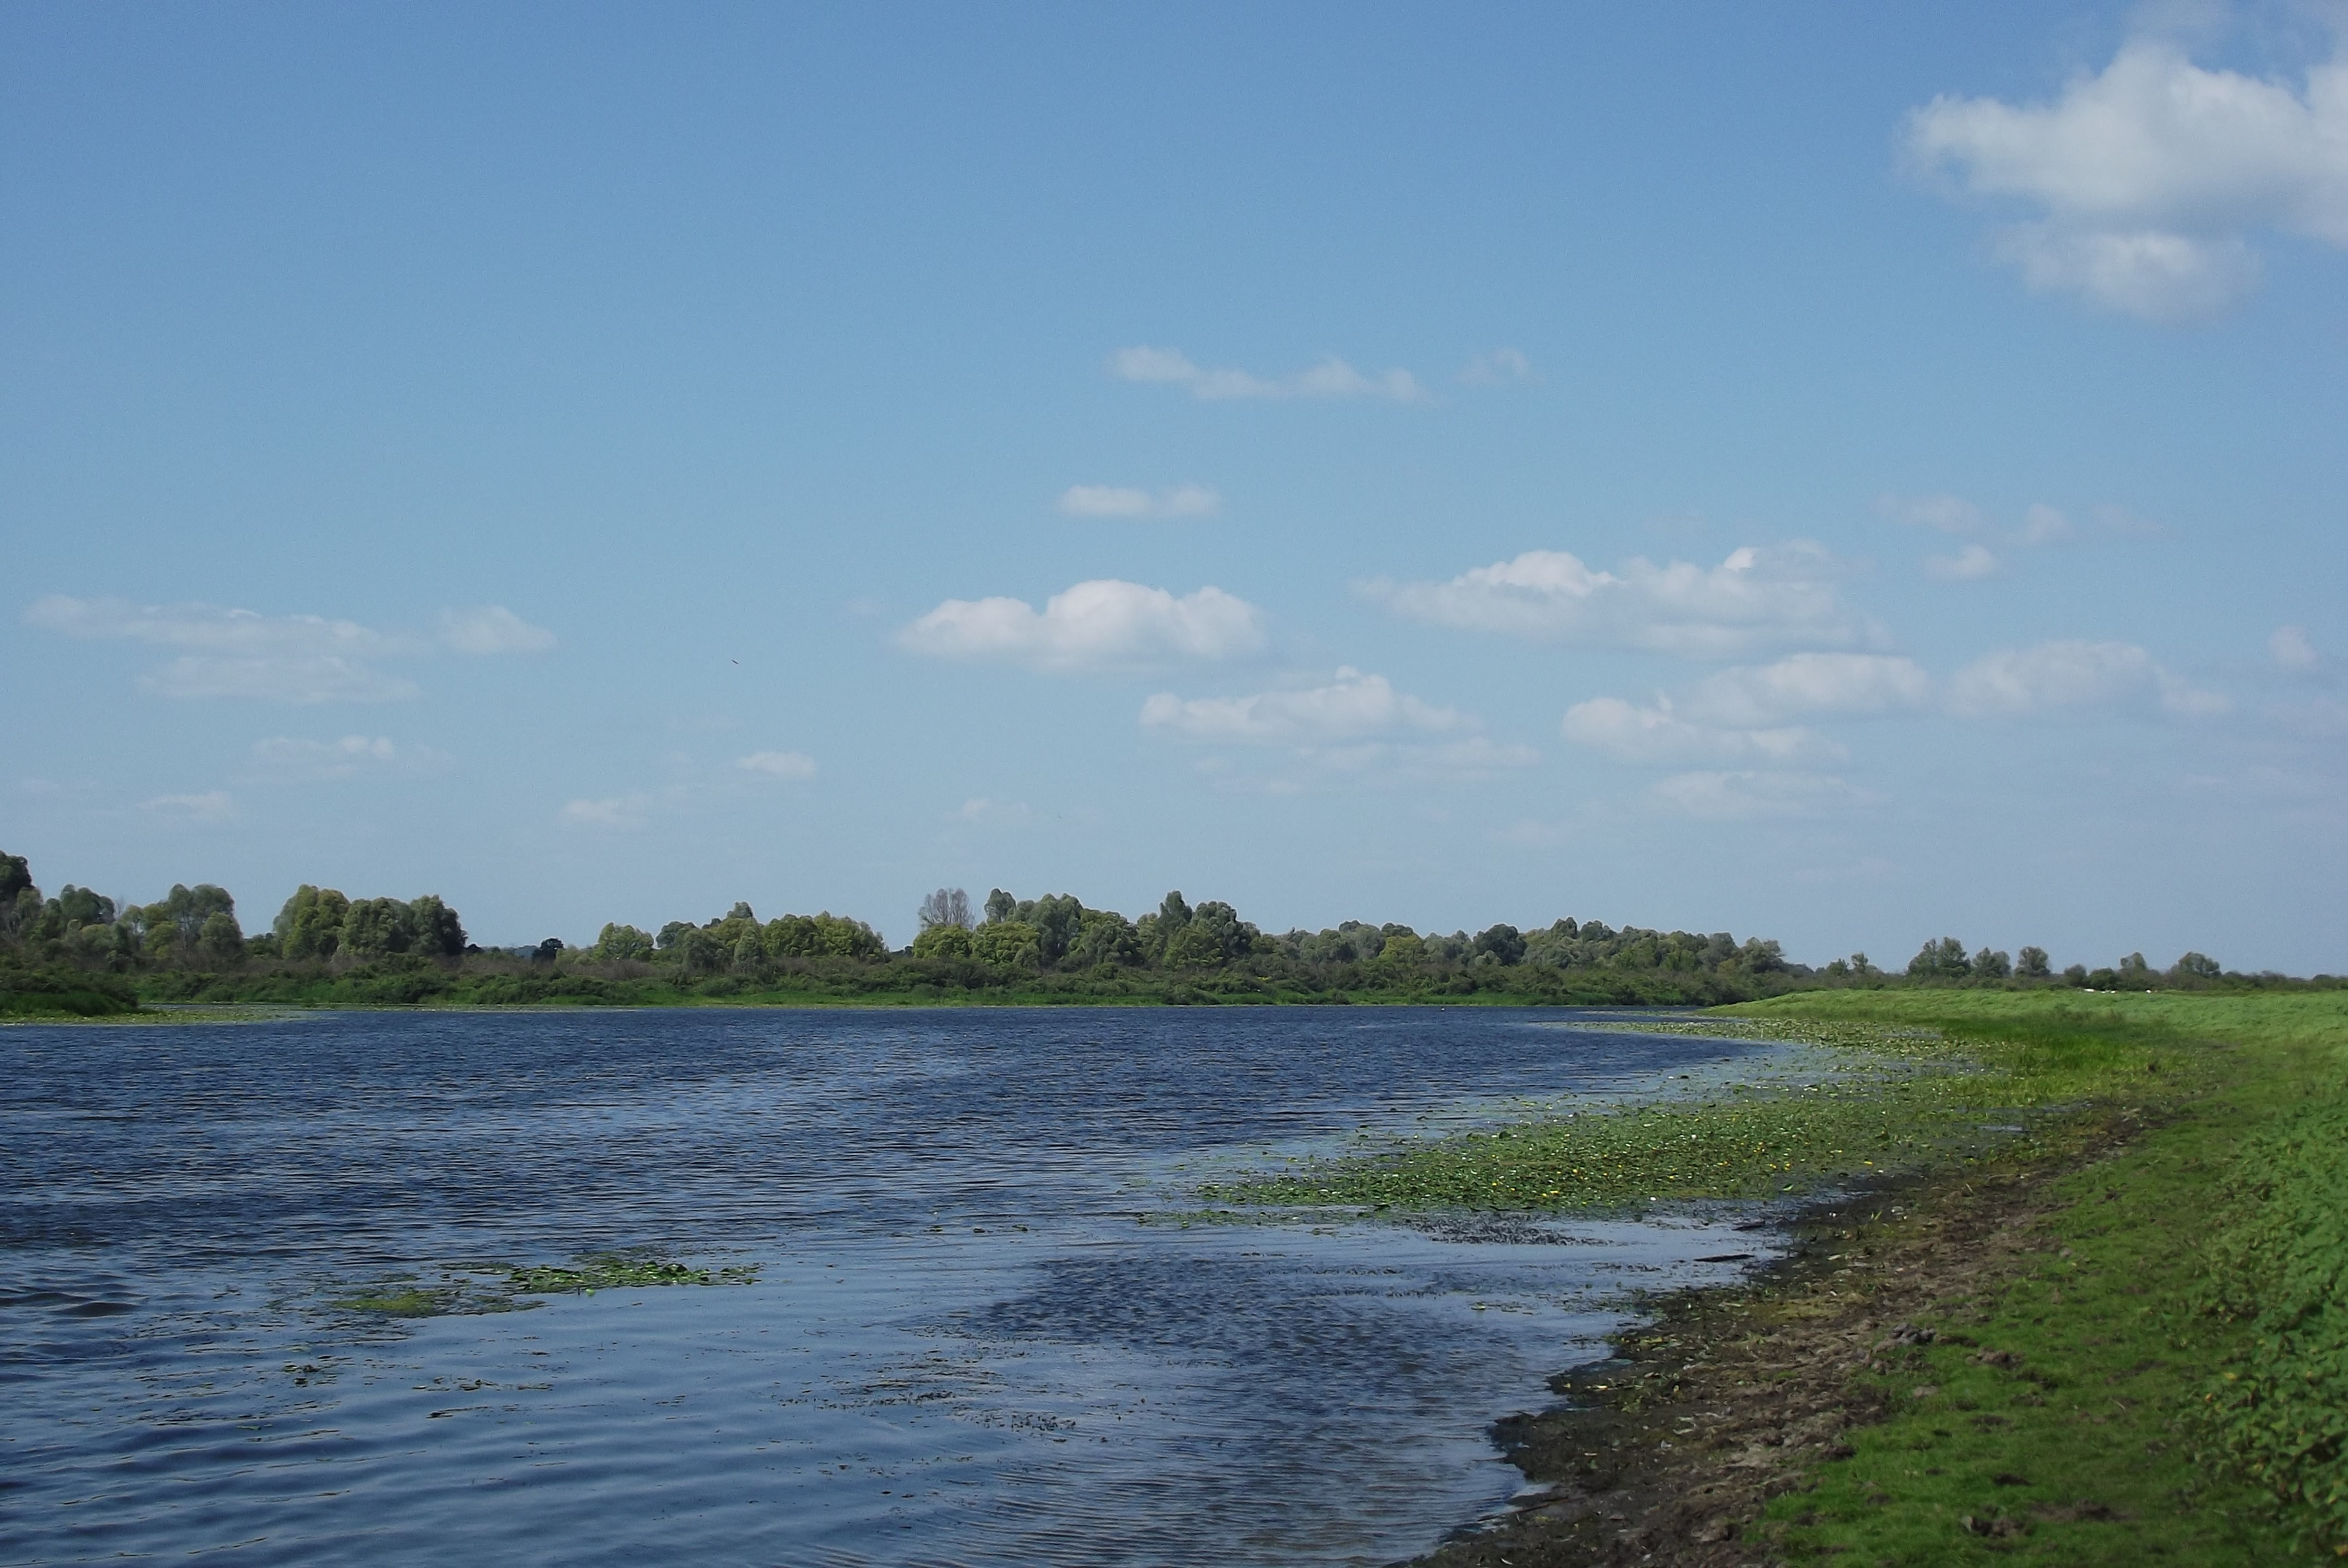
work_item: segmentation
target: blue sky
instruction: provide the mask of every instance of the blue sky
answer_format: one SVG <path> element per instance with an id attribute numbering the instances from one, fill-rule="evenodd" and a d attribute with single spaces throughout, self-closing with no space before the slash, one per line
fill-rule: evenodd
<path id="1" fill-rule="evenodd" d="M 1858 948 L 1895 963 L 1937 935 L 2091 963 L 2199 948 L 2235 967 L 2344 970 L 2343 509 L 2348 507 L 2348 62 L 2338 9 L 1962 5 L 1932 7 L 837 7 L 20 6 L 0 13 L 0 842 L 62 881 L 145 901 L 178 880 L 221 882 L 258 927 L 298 882 L 450 899 L 479 940 L 521 941 L 724 910 L 853 912 L 901 942 L 930 887 L 1059 891 L 1135 914 L 1176 886 L 1276 928 L 1365 917 L 1441 929 L 1576 917 L 1772 936 L 1813 963 Z"/>

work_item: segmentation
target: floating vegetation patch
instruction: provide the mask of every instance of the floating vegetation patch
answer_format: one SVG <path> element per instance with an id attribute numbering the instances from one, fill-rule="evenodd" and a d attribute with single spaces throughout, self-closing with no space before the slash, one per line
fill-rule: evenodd
<path id="1" fill-rule="evenodd" d="M 754 1282 L 758 1272 L 756 1265 L 713 1269 L 695 1268 L 678 1262 L 632 1258 L 617 1254 L 598 1254 L 583 1257 L 577 1267 L 541 1266 L 513 1268 L 507 1276 L 506 1288 L 514 1295 L 541 1295 L 563 1293 L 590 1293 L 598 1289 L 640 1286 L 743 1285 Z"/>
<path id="2" fill-rule="evenodd" d="M 703 1268 L 675 1261 L 603 1252 L 581 1256 L 575 1266 L 478 1264 L 451 1266 L 428 1284 L 414 1275 L 398 1275 L 330 1300 L 330 1305 L 343 1310 L 386 1317 L 409 1318 L 522 1310 L 544 1305 L 534 1297 L 563 1294 L 587 1296 L 600 1289 L 678 1286 L 720 1286 L 753 1284 L 758 1274 L 758 1265 Z"/>
<path id="3" fill-rule="evenodd" d="M 1740 1019 L 1672 1022 L 1667 1031 L 1745 1039 L 1767 1038 L 1822 1048 L 1832 1054 L 1812 1081 L 1706 1082 L 1680 1101 L 1593 1108 L 1383 1152 L 1302 1162 L 1289 1170 L 1204 1185 L 1199 1194 L 1210 1204 L 1408 1211 L 1437 1209 L 1623 1210 L 1658 1201 L 1735 1200 L 1776 1195 L 1908 1167 L 2004 1136 L 2042 1115 L 2137 1085 L 2161 1065 L 2159 1044 L 2066 1034 L 1951 1040 L 1937 1031 L 1851 1023 Z"/>

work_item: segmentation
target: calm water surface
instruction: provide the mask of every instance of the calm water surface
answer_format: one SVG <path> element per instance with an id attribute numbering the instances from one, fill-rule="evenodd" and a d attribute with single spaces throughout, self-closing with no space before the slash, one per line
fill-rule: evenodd
<path id="1" fill-rule="evenodd" d="M 1561 1096 L 1654 1092 L 1769 1048 L 1601 1031 L 1552 1010 L 1220 1009 L 325 1015 L 253 1024 L 0 1030 L 0 1563 L 208 1555 L 245 1563 L 970 1564 L 1382 1563 L 1422 1551 L 1503 1502 L 1519 1482 L 1486 1436 L 1496 1416 L 1547 1403 L 1546 1376 L 1596 1353 L 1628 1289 L 1725 1276 L 1767 1242 L 1718 1222 L 1180 1226 L 1200 1179 L 1358 1140 L 1447 1131 Z M 613 1248 L 759 1271 L 751 1286 L 609 1290 L 516 1312 L 390 1320 L 335 1307 L 356 1288 L 476 1263 L 561 1263 Z"/>

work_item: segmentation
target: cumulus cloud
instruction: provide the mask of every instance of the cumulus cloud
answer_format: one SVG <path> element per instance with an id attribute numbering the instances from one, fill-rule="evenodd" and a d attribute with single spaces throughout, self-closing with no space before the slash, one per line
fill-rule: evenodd
<path id="1" fill-rule="evenodd" d="M 139 685 L 155 695 L 181 699 L 238 698 L 302 704 L 407 700 L 420 694 L 416 682 L 376 668 L 380 661 L 424 656 L 438 649 L 475 655 L 533 651 L 553 645 L 552 636 L 498 605 L 445 612 L 437 638 L 383 631 L 351 621 L 304 614 L 276 616 L 199 603 L 146 607 L 118 598 L 82 599 L 58 595 L 41 599 L 25 612 L 28 625 L 81 639 L 129 641 L 185 651 L 180 657 L 140 677 Z"/>
<path id="2" fill-rule="evenodd" d="M 2125 45 L 2101 74 L 2074 77 L 2052 103 L 2023 105 L 1942 95 L 1911 114 L 1908 149 L 1921 168 L 1948 176 L 1966 194 L 2024 202 L 2039 215 L 2002 233 L 1997 251 L 2034 289 L 2075 292 L 2105 307 L 2164 322 L 2219 313 L 2256 287 L 2260 264 L 2247 235 L 2271 228 L 2348 248 L 2348 62 L 2338 58 L 2310 69 L 2303 85 L 2199 67 L 2169 42 L 2140 38 Z"/>
<path id="3" fill-rule="evenodd" d="M 1327 743 L 1399 733 L 1457 732 L 1473 724 L 1464 714 L 1397 692 L 1385 677 L 1341 667 L 1333 684 L 1306 690 L 1277 691 L 1237 697 L 1183 699 L 1169 692 L 1150 696 L 1140 712 L 1144 727 L 1201 741 L 1292 743 Z"/>
<path id="4" fill-rule="evenodd" d="M 1737 729 L 1694 723 L 1677 714 L 1669 698 L 1660 695 L 1653 707 L 1640 707 L 1617 698 L 1598 698 L 1574 705 L 1565 715 L 1561 728 L 1567 740 L 1595 749 L 1618 761 L 1637 764 L 1679 764 L 1701 761 L 1749 761 L 1775 764 L 1844 756 L 1843 750 L 1809 729 L 1797 727 Z"/>
<path id="5" fill-rule="evenodd" d="M 1708 676 L 1698 687 L 1694 705 L 1701 716 L 1730 724 L 1766 725 L 1794 717 L 1826 713 L 1864 715 L 1910 710 L 1923 706 L 1931 697 L 1931 677 L 1911 660 L 1900 656 L 1833 652 L 1796 653 L 1766 665 L 1734 667 Z"/>
<path id="6" fill-rule="evenodd" d="M 1211 487 L 1191 484 L 1155 492 L 1131 487 L 1072 485 L 1058 497 L 1057 507 L 1063 514 L 1080 518 L 1132 519 L 1207 518 L 1218 514 L 1223 498 Z"/>
<path id="7" fill-rule="evenodd" d="M 1879 630 L 1841 602 L 1838 585 L 1844 573 L 1840 563 L 1816 543 L 1799 542 L 1777 547 L 1740 548 L 1709 569 L 1680 560 L 1661 566 L 1637 557 L 1614 571 L 1594 569 L 1568 551 L 1533 550 L 1441 583 L 1365 582 L 1361 589 L 1405 616 L 1431 623 L 1530 638 L 1591 642 L 1701 658 L 1725 658 L 1777 644 L 1846 645 L 1879 641 Z"/>
<path id="8" fill-rule="evenodd" d="M 2295 624 L 2286 624 L 2277 628 L 2268 640 L 2268 649 L 2274 662 L 2284 670 L 2305 671 L 2314 668 L 2320 661 L 2320 656 L 2304 627 Z"/>
<path id="9" fill-rule="evenodd" d="M 817 766 L 813 758 L 802 753 L 792 751 L 760 751 L 737 759 L 736 767 L 759 775 L 788 780 L 806 780 L 816 776 Z"/>
<path id="10" fill-rule="evenodd" d="M 1653 788 L 1653 797 L 1662 804 L 1693 816 L 1719 820 L 1799 816 L 1865 802 L 1865 794 L 1837 776 L 1809 772 L 1740 770 L 1684 772 L 1659 781 Z"/>
<path id="11" fill-rule="evenodd" d="M 1376 375 L 1365 374 L 1342 359 L 1330 355 L 1310 369 L 1286 376 L 1266 378 L 1238 369 L 1206 369 L 1196 364 L 1179 350 L 1138 346 L 1117 350 L 1107 362 L 1112 374 L 1126 381 L 1182 386 L 1201 401 L 1365 397 L 1407 403 L 1424 400 L 1426 395 L 1419 382 L 1406 370 L 1394 368 Z"/>
<path id="12" fill-rule="evenodd" d="M 204 822 L 228 820 L 236 815 L 232 796 L 226 791 L 218 789 L 198 794 L 159 794 L 141 803 L 142 808 L 178 820 Z"/>
<path id="13" fill-rule="evenodd" d="M 2231 706 L 2222 694 L 2196 686 L 2159 665 L 2143 647 L 2121 642 L 2066 640 L 1995 651 L 1958 671 L 1950 681 L 1948 705 L 1952 713 L 1967 717 L 2019 716 L 2061 709 L 2132 705 L 2153 706 L 2179 716 L 2205 716 L 2225 712 Z"/>
<path id="14" fill-rule="evenodd" d="M 1255 653 L 1265 644 L 1262 613 L 1248 602 L 1212 586 L 1179 598 L 1169 591 L 1117 579 L 1080 582 L 1049 599 L 1041 611 L 1017 599 L 949 600 L 901 630 L 899 643 L 911 651 L 947 659 L 1002 659 L 1042 670 L 1065 671 L 1146 667 L 1183 661 L 1215 661 Z"/>
<path id="15" fill-rule="evenodd" d="M 1501 347 L 1478 356 L 1462 368 L 1456 378 L 1462 384 L 1476 385 L 1498 385 L 1533 381 L 1537 378 L 1529 361 L 1522 352 L 1511 347 Z"/>

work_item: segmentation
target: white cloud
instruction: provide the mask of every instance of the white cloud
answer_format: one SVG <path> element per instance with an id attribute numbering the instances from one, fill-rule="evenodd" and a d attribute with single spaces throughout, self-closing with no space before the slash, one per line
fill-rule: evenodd
<path id="1" fill-rule="evenodd" d="M 1191 484 L 1153 493 L 1144 489 L 1120 487 L 1076 485 L 1069 487 L 1058 498 L 1057 508 L 1067 516 L 1099 518 L 1176 518 L 1213 517 L 1220 511 L 1223 498 L 1210 487 Z"/>
<path id="2" fill-rule="evenodd" d="M 2314 668 L 2320 661 L 2320 656 L 2304 626 L 2287 624 L 2277 628 L 2268 640 L 2268 649 L 2275 663 L 2286 670 L 2303 671 Z"/>
<path id="3" fill-rule="evenodd" d="M 542 652 L 557 645 L 552 632 L 528 622 L 500 604 L 460 610 L 444 610 L 441 617 L 441 639 L 449 649 L 459 653 L 482 656 Z"/>
<path id="4" fill-rule="evenodd" d="M 268 737 L 253 744 L 252 756 L 263 776 L 283 779 L 339 779 L 374 772 L 431 773 L 445 770 L 454 760 L 432 747 L 398 746 L 388 737 L 351 734 L 332 742 L 283 736 Z"/>
<path id="5" fill-rule="evenodd" d="M 2182 320 L 2219 312 L 2256 286 L 2260 261 L 2245 238 L 2251 229 L 2274 228 L 2348 248 L 2348 62 L 2335 59 L 2308 71 L 2303 92 L 2282 81 L 2199 68 L 2167 41 L 2140 38 L 2123 46 L 2101 75 L 2075 77 L 2053 103 L 2025 106 L 1943 95 L 1910 115 L 1909 150 L 1928 169 L 1949 172 L 1972 195 L 2024 201 L 2043 216 L 2005 231 L 1997 249 L 2035 289 L 2075 291 L 2107 307 L 2157 320 Z"/>
<path id="6" fill-rule="evenodd" d="M 1947 582 L 1967 582 L 1982 580 L 2002 574 L 2005 569 L 1999 557 L 1986 547 L 1976 542 L 1967 544 L 1954 555 L 1928 557 L 1925 563 L 1926 573 L 1936 580 Z"/>
<path id="7" fill-rule="evenodd" d="M 1081 582 L 1051 598 L 1040 612 L 1018 599 L 949 600 L 901 630 L 898 641 L 911 651 L 944 658 L 1007 660 L 1044 670 L 1059 671 L 1146 667 L 1172 661 L 1221 660 L 1257 652 L 1265 644 L 1261 613 L 1252 604 L 1210 586 L 1179 598 L 1166 590 L 1115 579 Z"/>
<path id="8" fill-rule="evenodd" d="M 557 814 L 557 822 L 567 827 L 610 830 L 631 830 L 644 826 L 651 803 L 650 798 L 641 794 L 627 796 L 599 799 L 574 799 L 565 804 Z"/>
<path id="9" fill-rule="evenodd" d="M 1666 764 L 1702 761 L 1753 761 L 1776 764 L 1844 755 L 1842 749 L 1807 728 L 1790 727 L 1738 729 L 1694 723 L 1677 715 L 1668 697 L 1659 697 L 1654 707 L 1639 707 L 1617 698 L 1598 698 L 1574 705 L 1565 715 L 1561 728 L 1566 739 L 1604 753 L 1617 761 L 1643 764 Z"/>
<path id="10" fill-rule="evenodd" d="M 1841 602 L 1837 585 L 1843 569 L 1828 551 L 1810 542 L 1739 548 L 1713 569 L 1677 561 L 1661 567 L 1637 557 L 1614 572 L 1594 569 L 1568 551 L 1531 550 L 1506 562 L 1470 570 L 1445 583 L 1365 582 L 1361 589 L 1406 616 L 1437 624 L 1528 637 L 1602 643 L 1701 658 L 1722 658 L 1776 644 L 1844 645 L 1879 641 L 1881 633 Z"/>
<path id="11" fill-rule="evenodd" d="M 159 794 L 141 803 L 142 808 L 182 820 L 198 821 L 218 821 L 230 819 L 236 815 L 232 796 L 222 789 L 198 794 Z"/>
<path id="12" fill-rule="evenodd" d="M 816 776 L 817 767 L 814 759 L 805 753 L 790 751 L 760 751 L 738 759 L 736 765 L 739 769 L 779 779 L 806 780 Z"/>
<path id="13" fill-rule="evenodd" d="M 1502 347 L 1475 357 L 1458 373 L 1457 379 L 1464 384 L 1492 385 L 1529 382 L 1538 379 L 1527 356 L 1516 348 Z"/>
<path id="14" fill-rule="evenodd" d="M 1693 705 L 1699 716 L 1729 724 L 1766 725 L 1790 717 L 1820 713 L 1874 714 L 1921 708 L 1930 698 L 1931 678 L 1914 661 L 1900 656 L 1804 651 L 1765 665 L 1736 667 L 1718 671 L 1700 684 Z"/>
<path id="15" fill-rule="evenodd" d="M 1000 801 L 986 797 L 971 797 L 954 814 L 960 820 L 972 825 L 1014 828 L 1027 826 L 1033 821 L 1034 812 L 1025 803 Z"/>
<path id="16" fill-rule="evenodd" d="M 238 698 L 294 703 L 399 701 L 420 695 L 415 682 L 375 667 L 380 660 L 427 655 L 437 647 L 479 654 L 538 651 L 552 645 L 552 636 L 497 605 L 445 613 L 438 638 L 384 632 L 355 622 L 310 615 L 266 616 L 252 610 L 193 603 L 144 607 L 118 598 L 80 599 L 60 595 L 43 598 L 25 612 L 27 624 L 79 639 L 130 641 L 186 651 L 178 658 L 140 678 L 140 687 L 153 694 L 178 699 Z"/>
<path id="17" fill-rule="evenodd" d="M 1950 682 L 1950 711 L 1965 717 L 2018 716 L 2056 709 L 2101 706 L 2153 705 L 2180 716 L 2205 716 L 2226 712 L 2231 705 L 2222 694 L 2197 687 L 2158 665 L 2145 649 L 2127 642 L 2074 641 L 2052 641 L 2030 648 L 1996 651 L 1960 671 Z"/>
<path id="18" fill-rule="evenodd" d="M 1310 690 L 1277 691 L 1240 697 L 1185 699 L 1166 692 L 1149 697 L 1140 712 L 1143 726 L 1200 741 L 1292 743 L 1325 743 L 1407 733 L 1443 733 L 1472 726 L 1466 715 L 1396 692 L 1385 677 L 1341 667 L 1333 684 Z"/>
<path id="19" fill-rule="evenodd" d="M 1815 773 L 1743 770 L 1682 773 L 1660 781 L 1652 788 L 1655 799 L 1665 804 L 1696 817 L 1724 820 L 1808 815 L 1838 806 L 1863 804 L 1866 794 L 1840 778 Z"/>
<path id="20" fill-rule="evenodd" d="M 1375 376 L 1364 374 L 1342 359 L 1330 355 L 1307 371 L 1278 378 L 1265 378 L 1237 369 L 1208 370 L 1196 364 L 1179 350 L 1138 346 L 1117 351 L 1109 359 L 1109 369 L 1120 379 L 1141 383 L 1180 385 L 1201 400 L 1372 397 L 1401 402 L 1419 402 L 1426 396 L 1423 387 L 1408 371 L 1395 368 Z"/>

